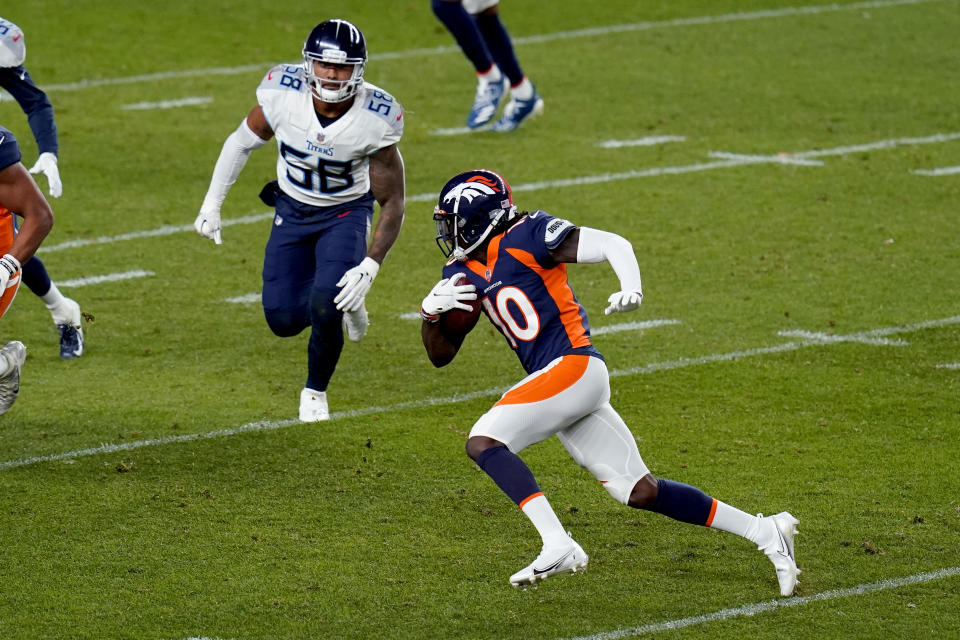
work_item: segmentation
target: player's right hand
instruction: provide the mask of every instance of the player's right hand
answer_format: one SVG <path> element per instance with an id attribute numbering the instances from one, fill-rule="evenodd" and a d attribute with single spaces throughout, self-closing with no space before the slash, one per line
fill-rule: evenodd
<path id="1" fill-rule="evenodd" d="M 221 217 L 219 208 L 205 204 L 201 208 L 199 213 L 194 223 L 194 227 L 199 234 L 214 241 L 218 245 L 222 244 L 221 233 Z"/>
<path id="2" fill-rule="evenodd" d="M 459 273 L 448 278 L 440 280 L 423 300 L 421 304 L 421 315 L 425 317 L 433 317 L 453 309 L 460 309 L 469 312 L 472 308 L 463 301 L 477 299 L 476 287 L 472 284 L 464 284 L 460 285 L 454 284 L 465 274 Z"/>

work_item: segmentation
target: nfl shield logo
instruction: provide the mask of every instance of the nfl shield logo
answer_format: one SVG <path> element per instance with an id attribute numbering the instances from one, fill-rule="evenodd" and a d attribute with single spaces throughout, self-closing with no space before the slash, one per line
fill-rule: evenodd
<path id="1" fill-rule="evenodd" d="M 324 140 L 324 136 L 322 132 L 316 134 L 317 141 L 322 143 Z"/>

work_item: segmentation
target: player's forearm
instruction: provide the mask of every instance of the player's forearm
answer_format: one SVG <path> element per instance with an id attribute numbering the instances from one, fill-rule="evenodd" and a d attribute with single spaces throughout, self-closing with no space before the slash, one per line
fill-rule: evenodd
<path id="1" fill-rule="evenodd" d="M 367 255 L 382 264 L 386 256 L 398 237 L 404 218 L 404 214 L 402 198 L 396 201 L 390 200 L 382 204 L 378 220 L 374 230 L 372 241 Z"/>
<path id="2" fill-rule="evenodd" d="M 204 206 L 215 206 L 218 211 L 229 190 L 236 181 L 247 161 L 251 151 L 264 145 L 267 141 L 260 138 L 250 129 L 245 119 L 236 130 L 227 137 L 217 160 L 204 202 Z"/>
<path id="3" fill-rule="evenodd" d="M 57 130 L 53 115 L 53 108 L 48 102 L 46 105 L 29 113 L 28 116 L 28 122 L 38 146 L 38 150 L 41 154 L 47 152 L 58 155 L 58 141 Z"/>
<path id="4" fill-rule="evenodd" d="M 53 212 L 45 200 L 41 199 L 26 209 L 22 215 L 23 221 L 11 247 L 9 253 L 19 260 L 21 265 L 31 258 L 51 229 L 53 224 Z"/>
<path id="5" fill-rule="evenodd" d="M 421 334 L 423 343 L 432 364 L 436 367 L 442 367 L 448 364 L 453 360 L 457 353 L 460 345 L 453 342 L 444 335 L 440 327 L 440 323 L 432 322 L 422 321 Z"/>
<path id="6" fill-rule="evenodd" d="M 577 263 L 594 263 L 607 261 L 619 279 L 622 291 L 641 291 L 641 276 L 638 263 L 631 243 L 624 238 L 616 234 L 587 227 L 580 227 L 579 242 L 577 250 Z"/>

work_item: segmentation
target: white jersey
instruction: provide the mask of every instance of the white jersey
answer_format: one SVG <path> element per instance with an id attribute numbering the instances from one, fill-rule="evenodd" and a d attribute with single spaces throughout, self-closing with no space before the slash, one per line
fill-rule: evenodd
<path id="1" fill-rule="evenodd" d="M 322 127 L 314 110 L 312 93 L 301 65 L 280 64 L 267 73 L 257 89 L 257 98 L 267 121 L 275 133 L 278 146 L 277 177 L 281 189 L 297 201 L 314 206 L 327 207 L 351 201 L 363 196 L 370 190 L 369 157 L 376 152 L 399 141 L 404 127 L 402 107 L 392 96 L 372 84 L 365 83 L 354 97 L 354 101 L 348 111 L 327 127 Z"/>

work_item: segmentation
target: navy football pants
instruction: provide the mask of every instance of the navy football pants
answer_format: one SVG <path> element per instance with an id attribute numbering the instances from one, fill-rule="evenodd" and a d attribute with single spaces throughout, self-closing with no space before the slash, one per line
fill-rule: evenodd
<path id="1" fill-rule="evenodd" d="M 343 346 L 342 314 L 333 302 L 340 289 L 335 285 L 347 270 L 360 263 L 366 254 L 367 236 L 372 209 L 359 203 L 344 205 L 339 212 L 332 210 L 319 221 L 301 218 L 279 201 L 276 215 L 265 251 L 262 300 L 265 316 L 270 329 L 279 337 L 295 336 L 309 326 L 311 331 L 308 347 L 308 374 L 305 386 L 318 391 L 325 391 L 334 371 Z"/>

